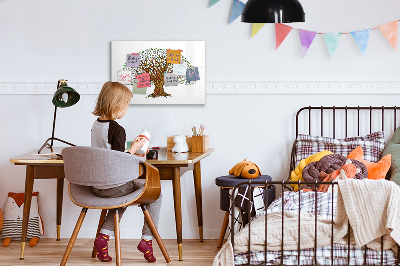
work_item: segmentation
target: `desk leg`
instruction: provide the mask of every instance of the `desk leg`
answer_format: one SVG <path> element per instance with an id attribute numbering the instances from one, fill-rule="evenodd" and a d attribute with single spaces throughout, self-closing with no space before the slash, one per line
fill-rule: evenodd
<path id="1" fill-rule="evenodd" d="M 26 242 L 28 227 L 29 218 L 31 203 L 33 186 L 34 182 L 34 166 L 28 165 L 27 166 L 26 171 L 25 190 L 24 199 L 23 220 L 22 224 L 21 243 L 21 250 L 20 259 L 24 259 L 24 254 Z"/>
<path id="2" fill-rule="evenodd" d="M 198 222 L 199 230 L 200 242 L 203 242 L 203 225 L 202 206 L 202 199 L 201 180 L 201 174 L 200 161 L 196 163 L 195 162 L 193 171 L 194 181 L 195 192 Z"/>
<path id="3" fill-rule="evenodd" d="M 173 182 L 174 207 L 175 211 L 176 228 L 177 234 L 178 251 L 179 255 L 179 261 L 182 261 L 182 222 L 181 201 L 181 196 L 180 175 L 180 169 L 179 167 L 175 167 L 173 168 L 174 172 L 174 176 L 172 180 Z"/>
<path id="4" fill-rule="evenodd" d="M 62 212 L 63 194 L 64 182 L 64 178 L 58 178 L 57 181 L 57 215 L 56 213 L 57 219 L 57 241 L 60 241 L 60 234 L 61 224 Z"/>

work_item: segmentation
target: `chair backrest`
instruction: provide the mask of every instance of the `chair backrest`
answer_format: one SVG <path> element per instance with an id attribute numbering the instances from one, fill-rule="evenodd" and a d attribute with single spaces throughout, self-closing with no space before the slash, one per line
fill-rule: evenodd
<path id="1" fill-rule="evenodd" d="M 80 185 L 101 187 L 104 186 L 116 186 L 121 185 L 139 177 L 139 163 L 144 161 L 144 159 L 123 152 L 94 147 L 88 147 L 76 146 L 74 147 L 63 148 L 62 153 L 64 164 L 65 179 L 72 183 Z"/>

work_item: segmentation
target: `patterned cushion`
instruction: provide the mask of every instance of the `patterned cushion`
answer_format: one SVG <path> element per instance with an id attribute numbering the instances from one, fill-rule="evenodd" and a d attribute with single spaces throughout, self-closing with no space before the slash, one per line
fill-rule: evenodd
<path id="1" fill-rule="evenodd" d="M 328 150 L 334 153 L 339 154 L 346 156 L 354 149 L 358 146 L 361 146 L 364 151 L 364 159 L 372 162 L 376 162 L 380 160 L 384 147 L 384 135 L 383 131 L 379 131 L 370 134 L 363 137 L 354 137 L 342 139 L 335 139 L 327 137 L 312 136 L 308 135 L 299 134 L 296 140 L 295 155 L 295 164 L 297 165 L 303 159 L 316 153 L 324 150 Z"/>

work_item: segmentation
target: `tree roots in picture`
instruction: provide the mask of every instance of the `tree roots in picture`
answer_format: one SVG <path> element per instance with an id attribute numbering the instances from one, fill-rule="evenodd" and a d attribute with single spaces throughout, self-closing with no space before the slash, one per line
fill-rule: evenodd
<path id="1" fill-rule="evenodd" d="M 154 92 L 148 95 L 146 98 L 153 98 L 164 97 L 166 98 L 171 96 L 172 95 L 167 93 L 163 91 L 159 93 Z"/>

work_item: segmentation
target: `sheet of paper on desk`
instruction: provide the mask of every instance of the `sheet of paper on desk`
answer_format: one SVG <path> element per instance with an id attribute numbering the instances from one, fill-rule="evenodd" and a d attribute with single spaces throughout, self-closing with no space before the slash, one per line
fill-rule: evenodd
<path id="1" fill-rule="evenodd" d="M 59 153 L 44 153 L 46 154 L 40 153 L 42 154 L 31 154 L 31 156 L 40 156 L 47 157 L 51 159 L 62 159 L 62 155 Z"/>

